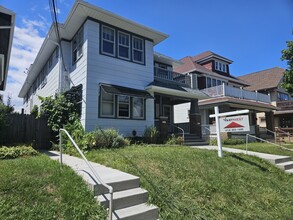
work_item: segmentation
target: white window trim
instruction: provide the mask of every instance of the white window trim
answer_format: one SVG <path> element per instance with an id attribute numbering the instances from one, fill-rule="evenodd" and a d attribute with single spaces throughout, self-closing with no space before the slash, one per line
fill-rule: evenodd
<path id="1" fill-rule="evenodd" d="M 71 42 L 71 55 L 72 65 L 74 65 L 83 55 L 83 41 L 84 35 L 83 37 L 84 32 L 83 31 L 83 27 L 81 27 L 78 31 L 73 38 Z M 73 60 L 73 54 L 74 54 L 76 50 L 77 52 L 78 51 L 80 47 L 81 52 L 78 56 L 78 52 L 77 55 L 76 60 Z M 73 49 L 73 43 L 76 38 L 77 42 L 75 49 L 74 47 Z M 82 31 L 82 36 L 80 40 L 79 36 Z"/>
<path id="2" fill-rule="evenodd" d="M 100 116 L 103 117 L 114 118 L 115 116 L 115 107 L 116 109 L 115 102 L 115 96 L 114 94 L 110 94 L 113 96 L 113 101 L 110 101 L 112 102 L 105 100 L 104 102 L 103 100 L 103 96 L 102 87 L 101 89 L 101 94 L 100 92 L 101 97 L 100 108 Z M 113 109 L 113 114 L 111 115 L 104 115 L 103 112 L 102 107 L 103 109 L 103 103 L 113 103 L 113 107 L 112 111 Z M 105 90 L 104 92 L 106 93 Z"/>
<path id="3" fill-rule="evenodd" d="M 115 57 L 116 51 L 116 31 L 115 29 L 105 25 L 102 25 L 101 32 L 102 30 L 101 37 L 102 42 L 101 45 L 101 53 L 107 55 Z M 114 41 L 111 41 L 107 39 L 104 39 L 103 32 L 104 27 L 108 28 L 114 31 Z M 113 54 L 106 52 L 103 51 L 104 40 L 105 41 L 113 43 Z"/>
<path id="4" fill-rule="evenodd" d="M 227 68 L 228 70 L 227 65 L 228 64 L 219 61 L 215 60 L 215 70 L 216 70 L 227 73 Z"/>
<path id="5" fill-rule="evenodd" d="M 144 64 L 145 54 L 143 53 L 145 53 L 144 49 L 145 51 L 144 44 L 144 39 L 134 36 L 132 36 L 132 61 L 136 63 Z M 134 40 L 135 38 L 141 40 L 142 40 L 142 48 L 143 46 L 142 50 L 134 48 Z M 138 51 L 142 52 L 142 61 L 135 60 L 134 55 L 134 51 Z"/>
<path id="6" fill-rule="evenodd" d="M 131 97 L 129 96 L 128 95 L 129 99 L 128 104 L 129 108 L 127 109 L 129 109 L 128 113 L 128 117 L 124 116 L 119 116 L 119 108 L 120 104 L 119 101 L 120 95 L 118 95 L 117 96 L 117 118 L 124 118 L 129 119 L 130 117 L 130 109 L 131 105 L 130 107 L 130 101 Z M 121 95 L 122 96 L 128 96 L 126 95 Z M 122 103 L 125 104 L 127 103 Z"/>
<path id="7" fill-rule="evenodd" d="M 144 98 L 140 97 L 132 97 L 132 118 L 135 119 L 144 119 L 145 117 L 145 102 Z M 140 117 L 134 116 L 134 110 L 133 112 L 134 104 L 134 99 L 136 98 L 138 98 L 142 99 L 142 107 L 143 113 L 142 117 Z"/>
<path id="8" fill-rule="evenodd" d="M 130 54 L 130 49 L 131 39 L 130 35 L 124 32 L 120 31 L 118 31 L 118 52 L 117 56 L 122 59 L 129 60 L 131 59 Z M 128 49 L 128 58 L 124 57 L 119 55 L 120 46 L 127 47 L 126 45 L 120 44 L 119 39 L 119 34 L 121 33 L 128 36 L 128 44 L 129 42 Z"/>

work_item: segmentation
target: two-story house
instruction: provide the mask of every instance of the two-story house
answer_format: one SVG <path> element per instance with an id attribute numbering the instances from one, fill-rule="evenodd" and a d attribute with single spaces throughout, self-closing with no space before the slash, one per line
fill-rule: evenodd
<path id="1" fill-rule="evenodd" d="M 53 96 L 57 93 L 79 88 L 82 94 L 81 105 L 81 121 L 86 131 L 92 130 L 98 127 L 103 128 L 114 128 L 126 136 L 131 136 L 134 129 L 139 136 L 143 134 L 145 128 L 153 125 L 157 125 L 162 134 L 166 134 L 173 122 L 173 106 L 179 103 L 192 102 L 194 107 L 194 112 L 198 111 L 198 100 L 207 97 L 204 93 L 190 87 L 190 76 L 172 72 L 173 68 L 182 64 L 167 56 L 154 52 L 154 47 L 169 36 L 167 35 L 82 1 L 76 1 L 66 20 L 63 24 L 58 24 L 58 29 L 61 39 L 60 43 L 53 24 L 50 29 L 33 64 L 29 68 L 28 75 L 19 93 L 19 97 L 24 98 L 25 113 L 29 114 L 34 105 L 41 105 L 38 96 Z M 200 133 L 199 118 L 195 116 L 190 118 L 191 133 Z"/>
<path id="2" fill-rule="evenodd" d="M 15 13 L 8 9 L 0 5 L 0 91 L 6 90 L 5 89 L 7 80 L 8 76 L 7 77 L 9 64 L 12 45 L 13 36 L 15 23 Z M 2 99 L 2 98 L 1 94 L 0 97 L 0 103 Z"/>
<path id="3" fill-rule="evenodd" d="M 188 56 L 179 61 L 184 63 L 184 64 L 175 68 L 175 71 L 184 74 L 191 76 L 193 89 L 198 89 L 209 96 L 209 99 L 200 100 L 198 104 L 200 111 L 198 113 L 201 117 L 202 134 L 211 133 L 215 132 L 214 118 L 209 118 L 209 115 L 214 114 L 214 106 L 219 106 L 220 112 L 224 112 L 245 109 L 249 109 L 250 123 L 251 126 L 250 133 L 258 135 L 258 130 L 256 118 L 256 114 L 263 111 L 266 115 L 267 124 L 272 128 L 272 112 L 275 108 L 270 102 L 270 95 L 255 91 L 254 92 L 244 89 L 251 84 L 237 78 L 230 74 L 230 66 L 233 62 L 229 59 L 210 51 L 205 52 L 192 57 Z M 190 129 L 188 124 L 190 105 L 189 103 L 179 105 L 175 106 L 175 122 L 178 126 L 182 126 L 186 130 Z"/>
<path id="4" fill-rule="evenodd" d="M 291 95 L 284 90 L 281 85 L 283 81 L 284 73 L 285 69 L 278 67 L 268 69 L 264 70 L 255 72 L 241 76 L 238 78 L 250 84 L 250 86 L 244 88 L 251 91 L 257 90 L 262 93 L 268 93 L 270 96 L 272 105 L 276 106 L 278 109 L 273 112 L 274 116 L 274 127 L 287 128 L 293 128 L 293 104 Z M 262 112 L 257 115 L 258 124 L 262 127 L 267 127 L 265 116 Z"/>

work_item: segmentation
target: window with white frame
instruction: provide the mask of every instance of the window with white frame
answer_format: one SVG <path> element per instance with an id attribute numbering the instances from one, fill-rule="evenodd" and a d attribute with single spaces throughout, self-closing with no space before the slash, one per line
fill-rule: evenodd
<path id="1" fill-rule="evenodd" d="M 222 71 L 223 72 L 227 72 L 227 64 L 217 61 L 215 61 L 215 70 Z"/>
<path id="2" fill-rule="evenodd" d="M 130 116 L 130 97 L 125 95 L 118 95 L 118 103 L 117 114 L 119 118 L 129 118 Z"/>
<path id="3" fill-rule="evenodd" d="M 106 26 L 102 26 L 102 53 L 105 54 L 115 56 L 115 29 Z"/>
<path id="4" fill-rule="evenodd" d="M 108 117 L 114 117 L 115 115 L 114 108 L 115 110 L 115 96 L 112 94 L 106 93 L 102 88 L 101 90 L 101 107 L 100 105 L 101 112 L 101 116 Z"/>
<path id="5" fill-rule="evenodd" d="M 133 97 L 132 100 L 132 112 L 133 118 L 137 119 L 141 119 L 144 118 L 144 99 L 140 97 Z"/>
<path id="6" fill-rule="evenodd" d="M 132 47 L 133 53 L 132 51 L 133 55 L 133 60 L 134 62 L 143 63 L 144 61 L 144 46 L 143 39 L 133 36 L 133 49 Z"/>
<path id="7" fill-rule="evenodd" d="M 74 37 L 72 41 L 72 59 L 73 65 L 83 54 L 82 50 L 83 40 L 83 28 L 81 28 Z"/>
<path id="8" fill-rule="evenodd" d="M 118 34 L 118 57 L 121 58 L 129 60 L 130 58 L 130 35 L 119 31 Z"/>

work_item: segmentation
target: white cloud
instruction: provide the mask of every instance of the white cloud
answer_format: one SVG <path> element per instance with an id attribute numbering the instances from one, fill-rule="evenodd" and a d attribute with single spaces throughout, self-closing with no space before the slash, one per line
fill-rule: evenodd
<path id="1" fill-rule="evenodd" d="M 48 28 L 48 24 L 43 20 L 41 21 L 22 19 L 23 27 L 15 26 L 14 36 L 11 54 L 10 61 L 10 67 L 8 73 L 8 78 L 6 86 L 6 90 L 2 93 L 4 97 L 4 103 L 6 103 L 8 95 L 10 95 L 12 104 L 16 111 L 20 111 L 23 106 L 23 100 L 20 98 L 18 98 L 18 94 L 27 75 L 24 72 L 33 62 L 42 44 L 44 39 L 41 35 L 40 31 L 44 31 Z"/>

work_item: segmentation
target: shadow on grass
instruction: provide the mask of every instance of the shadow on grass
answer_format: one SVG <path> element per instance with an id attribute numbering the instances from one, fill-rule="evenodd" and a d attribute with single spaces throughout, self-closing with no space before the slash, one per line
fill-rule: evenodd
<path id="1" fill-rule="evenodd" d="M 261 165 L 257 163 L 246 159 L 241 157 L 241 156 L 233 154 L 231 154 L 231 157 L 245 163 L 250 165 L 253 166 L 257 167 L 259 169 L 264 172 L 269 172 L 269 170 Z"/>

